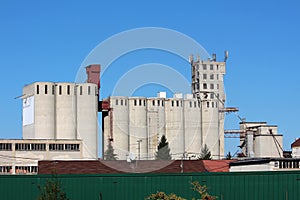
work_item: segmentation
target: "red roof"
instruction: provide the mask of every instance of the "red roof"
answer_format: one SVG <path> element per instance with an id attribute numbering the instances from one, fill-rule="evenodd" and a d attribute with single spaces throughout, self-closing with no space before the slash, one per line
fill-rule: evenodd
<path id="1" fill-rule="evenodd" d="M 187 172 L 185 173 L 194 172 L 229 172 L 229 163 L 235 160 L 176 160 L 167 161 L 147 160 L 138 160 L 134 162 L 130 163 L 123 160 L 111 161 L 93 160 L 87 161 L 79 160 L 73 161 L 38 161 L 38 174 L 50 174 L 55 172 L 57 174 L 108 174 L 131 173 L 176 173 Z"/>
<path id="2" fill-rule="evenodd" d="M 292 143 L 291 145 L 292 149 L 294 147 L 299 147 L 300 145 L 300 138 L 299 138 L 295 140 L 296 141 Z"/>

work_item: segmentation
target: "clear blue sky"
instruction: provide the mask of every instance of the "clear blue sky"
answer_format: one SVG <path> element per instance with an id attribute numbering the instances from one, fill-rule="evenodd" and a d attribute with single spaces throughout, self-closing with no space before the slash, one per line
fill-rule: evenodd
<path id="1" fill-rule="evenodd" d="M 300 68 L 298 57 L 300 53 L 300 2 L 295 0 L 285 1 L 231 1 L 133 1 L 111 1 L 105 4 L 98 1 L 88 1 L 84 3 L 76 1 L 28 1 L 1 0 L 0 5 L 0 38 L 1 84 L 0 109 L 1 115 L 0 138 L 22 138 L 21 109 L 21 100 L 13 99 L 22 94 L 23 85 L 38 81 L 62 81 L 71 82 L 75 81 L 77 70 L 89 52 L 101 42 L 113 35 L 126 30 L 143 27 L 160 27 L 172 29 L 188 35 L 202 45 L 210 53 L 217 53 L 218 58 L 222 57 L 225 49 L 229 49 L 229 55 L 225 85 L 227 96 L 227 105 L 239 107 L 239 115 L 250 121 L 266 121 L 270 124 L 278 124 L 279 132 L 284 134 L 284 149 L 289 150 L 294 138 L 300 137 L 299 115 L 300 83 L 298 85 Z M 135 56 L 130 54 L 127 59 L 119 61 L 130 69 L 132 60 L 140 60 L 138 64 L 152 60 L 146 59 L 147 53 L 139 53 Z M 235 115 L 230 114 L 227 119 L 226 128 L 238 128 L 238 121 Z M 177 61 L 168 55 L 161 55 L 162 63 L 167 63 L 171 65 Z M 226 144 L 233 147 L 238 145 L 236 140 L 227 139 Z M 152 57 L 160 58 L 159 52 L 151 52 Z M 154 96 L 149 85 L 149 96 Z M 108 79 L 104 84 L 110 84 Z M 187 68 L 186 75 L 190 73 Z M 183 62 L 178 58 L 178 63 Z M 158 58 L 153 61 L 158 62 Z"/>

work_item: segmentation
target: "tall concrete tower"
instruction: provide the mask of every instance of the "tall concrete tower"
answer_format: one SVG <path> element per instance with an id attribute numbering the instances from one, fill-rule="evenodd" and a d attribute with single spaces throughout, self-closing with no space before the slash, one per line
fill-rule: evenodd
<path id="1" fill-rule="evenodd" d="M 202 60 L 198 55 L 195 61 L 192 55 L 190 58 L 192 77 L 191 91 L 195 99 L 196 97 L 200 103 L 202 125 L 201 129 L 202 141 L 202 146 L 206 144 L 209 148 L 211 152 L 213 158 L 219 158 L 224 155 L 224 105 L 226 99 L 224 89 L 224 77 L 226 70 L 226 61 L 228 54 L 226 50 L 225 54 L 225 58 L 223 62 L 216 61 L 216 54 L 213 54 L 212 59 Z"/>

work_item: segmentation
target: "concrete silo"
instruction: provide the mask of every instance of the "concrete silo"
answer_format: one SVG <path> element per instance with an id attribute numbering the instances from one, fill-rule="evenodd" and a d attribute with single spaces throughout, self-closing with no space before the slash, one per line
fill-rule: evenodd
<path id="1" fill-rule="evenodd" d="M 56 85 L 55 106 L 56 128 L 56 132 L 55 139 L 76 139 L 76 103 L 75 88 L 75 84 L 73 83 L 57 83 Z"/>
<path id="2" fill-rule="evenodd" d="M 147 159 L 148 153 L 148 147 L 147 126 L 147 102 L 145 97 L 130 97 L 129 100 L 129 146 L 130 152 L 136 155 L 137 159 Z"/>
<path id="3" fill-rule="evenodd" d="M 37 82 L 32 84 L 24 86 L 23 91 L 23 117 L 22 115 L 23 123 L 23 139 L 55 139 L 55 84 L 51 82 Z"/>
<path id="4" fill-rule="evenodd" d="M 76 84 L 76 105 L 77 126 L 75 127 L 76 131 L 77 139 L 81 139 L 83 142 L 83 157 L 89 159 L 96 159 L 98 156 L 98 145 L 97 147 L 98 141 L 98 85 L 91 83 L 84 83 L 80 84 Z"/>

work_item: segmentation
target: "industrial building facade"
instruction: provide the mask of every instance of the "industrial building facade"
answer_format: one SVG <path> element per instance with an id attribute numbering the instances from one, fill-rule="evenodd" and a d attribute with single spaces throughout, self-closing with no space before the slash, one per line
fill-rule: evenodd
<path id="1" fill-rule="evenodd" d="M 22 117 L 23 137 L 19 140 L 0 140 L 0 174 L 22 174 L 37 173 L 38 160 L 94 160 L 98 159 L 98 112 L 99 84 L 93 83 L 88 79 L 88 83 L 45 82 L 37 82 L 24 86 L 22 96 Z M 97 72 L 99 83 L 100 65 L 91 65 L 86 68 L 87 73 Z"/>
<path id="2" fill-rule="evenodd" d="M 122 97 L 112 96 L 103 100 L 102 120 L 103 130 L 103 155 L 109 143 L 112 144 L 119 159 L 125 159 L 130 154 L 134 154 L 137 159 L 154 159 L 161 136 L 165 135 L 168 141 L 172 156 L 172 159 L 194 159 L 198 158 L 202 148 L 207 145 L 214 159 L 222 158 L 224 154 L 224 105 L 225 101 L 224 84 L 223 78 L 225 73 L 226 62 L 217 62 L 214 58 L 203 61 L 198 57 L 195 61 L 191 55 L 190 59 L 192 76 L 191 87 L 192 94 L 174 94 L 173 98 L 166 98 L 165 92 L 160 92 L 157 97 L 150 98 L 140 97 Z"/>

